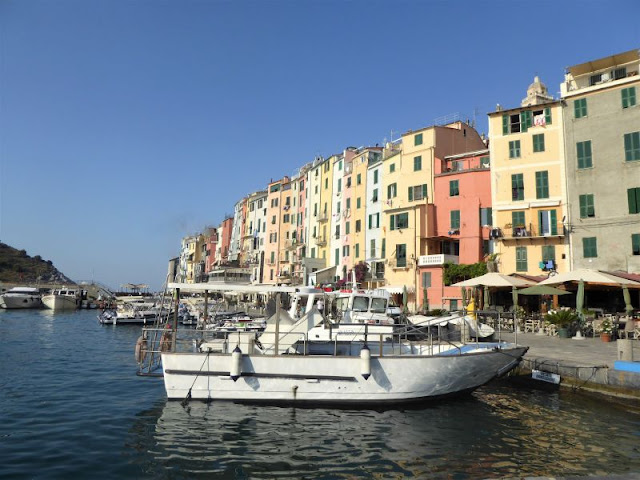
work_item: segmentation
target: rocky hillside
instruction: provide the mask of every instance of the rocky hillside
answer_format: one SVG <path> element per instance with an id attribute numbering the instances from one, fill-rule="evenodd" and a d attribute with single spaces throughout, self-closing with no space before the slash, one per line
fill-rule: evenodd
<path id="1" fill-rule="evenodd" d="M 27 284 L 44 283 L 72 283 L 74 282 L 57 270 L 50 260 L 44 260 L 38 255 L 33 257 L 29 256 L 25 250 L 19 250 L 0 242 L 0 282 Z"/>

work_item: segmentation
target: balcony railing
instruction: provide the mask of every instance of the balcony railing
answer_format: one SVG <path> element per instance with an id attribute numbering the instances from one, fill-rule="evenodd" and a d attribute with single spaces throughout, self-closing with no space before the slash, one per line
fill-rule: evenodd
<path id="1" fill-rule="evenodd" d="M 318 216 L 318 221 L 321 222 L 326 222 L 328 219 L 328 214 L 326 213 L 320 213 Z"/>
<path id="2" fill-rule="evenodd" d="M 284 246 L 286 250 L 294 250 L 297 246 L 298 244 L 296 240 L 286 240 Z"/>
<path id="3" fill-rule="evenodd" d="M 560 222 L 556 224 L 543 224 L 542 226 L 530 223 L 525 225 L 518 225 L 514 226 L 508 223 L 502 230 L 502 235 L 505 240 L 512 239 L 534 238 L 549 237 L 561 237 L 566 235 L 564 224 Z"/>
<path id="4" fill-rule="evenodd" d="M 326 238 L 323 236 L 319 236 L 315 238 L 315 241 L 316 245 L 321 246 L 327 245 L 326 244 Z"/>
<path id="5" fill-rule="evenodd" d="M 447 263 L 459 264 L 459 256 L 454 255 L 442 254 L 433 254 L 431 255 L 425 255 L 419 256 L 418 261 L 418 266 L 426 266 L 443 265 Z"/>

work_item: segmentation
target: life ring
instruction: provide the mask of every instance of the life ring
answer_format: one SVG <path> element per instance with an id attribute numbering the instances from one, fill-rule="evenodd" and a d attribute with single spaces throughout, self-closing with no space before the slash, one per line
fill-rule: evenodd
<path id="1" fill-rule="evenodd" d="M 135 358 L 138 363 L 141 364 L 143 363 L 146 357 L 147 351 L 147 343 L 146 339 L 142 336 L 140 336 L 137 341 L 135 347 Z"/>

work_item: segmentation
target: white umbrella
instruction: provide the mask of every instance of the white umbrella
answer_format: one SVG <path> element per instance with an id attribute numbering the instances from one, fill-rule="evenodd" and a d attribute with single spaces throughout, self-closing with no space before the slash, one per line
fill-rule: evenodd
<path id="1" fill-rule="evenodd" d="M 588 269 L 580 269 L 554 275 L 539 283 L 539 285 L 555 285 L 567 282 L 575 281 L 576 282 L 583 281 L 586 283 L 593 283 L 609 285 L 628 285 L 628 286 L 640 288 L 640 283 L 620 277 L 615 276 L 601 271 Z"/>
<path id="2" fill-rule="evenodd" d="M 489 287 L 524 287 L 532 285 L 534 283 L 519 278 L 495 272 L 491 272 L 481 276 L 453 284 L 454 287 L 476 287 L 480 286 Z"/>

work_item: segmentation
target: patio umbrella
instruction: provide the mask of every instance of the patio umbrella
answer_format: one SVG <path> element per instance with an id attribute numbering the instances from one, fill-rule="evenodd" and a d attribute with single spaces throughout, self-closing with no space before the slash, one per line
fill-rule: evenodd
<path id="1" fill-rule="evenodd" d="M 578 284 L 578 288 L 576 296 L 576 310 L 579 316 L 582 318 L 582 311 L 584 307 L 584 294 L 585 296 L 584 287 L 584 281 L 580 280 Z"/>
<path id="2" fill-rule="evenodd" d="M 607 285 L 628 285 L 634 288 L 640 288 L 640 283 L 597 270 L 585 269 L 579 269 L 568 272 L 557 274 L 546 279 L 539 283 L 539 285 L 555 285 L 567 282 L 574 281 L 574 282 L 583 281 L 586 283 L 593 283 Z"/>
<path id="3" fill-rule="evenodd" d="M 623 295 L 625 303 L 625 310 L 628 316 L 633 311 L 633 307 L 631 303 L 630 294 L 627 286 L 623 285 L 622 287 L 623 291 Z"/>
<path id="4" fill-rule="evenodd" d="M 480 286 L 499 287 L 523 287 L 532 285 L 533 282 L 526 281 L 519 278 L 495 272 L 484 274 L 484 275 L 453 284 L 452 286 L 463 287 L 476 287 Z"/>
<path id="5" fill-rule="evenodd" d="M 518 290 L 518 294 L 527 295 L 562 295 L 569 294 L 570 292 L 545 285 L 534 285 L 534 286 L 521 289 Z"/>

